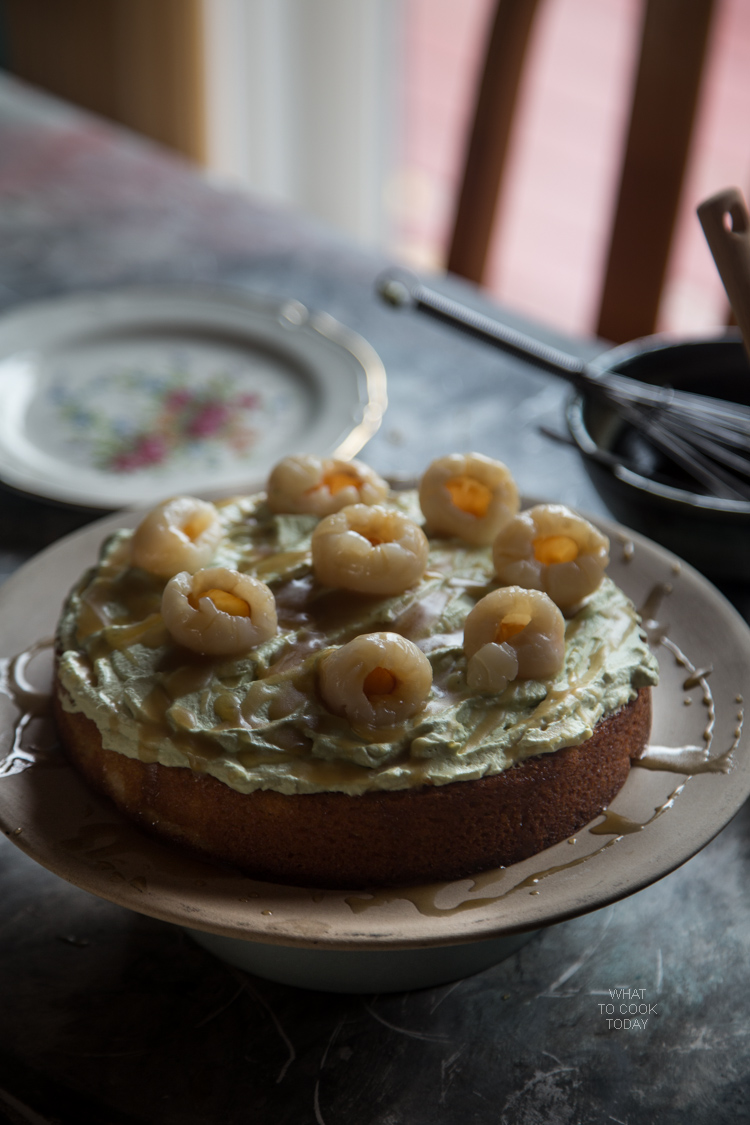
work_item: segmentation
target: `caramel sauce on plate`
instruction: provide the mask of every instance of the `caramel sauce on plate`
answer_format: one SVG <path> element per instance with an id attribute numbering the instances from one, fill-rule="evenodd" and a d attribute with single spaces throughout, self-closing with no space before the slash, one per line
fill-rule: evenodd
<path id="1" fill-rule="evenodd" d="M 47 638 L 36 643 L 14 657 L 0 659 L 0 693 L 11 701 L 17 712 L 11 727 L 12 739 L 6 755 L 0 762 L 0 779 L 19 773 L 32 766 L 53 766 L 62 764 L 51 716 L 51 688 L 36 688 L 28 678 L 29 667 L 38 657 L 51 652 L 54 645 L 54 638 Z"/>

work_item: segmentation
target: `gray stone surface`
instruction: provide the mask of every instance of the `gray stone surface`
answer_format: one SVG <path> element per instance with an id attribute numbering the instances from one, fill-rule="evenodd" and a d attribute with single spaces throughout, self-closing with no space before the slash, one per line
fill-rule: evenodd
<path id="1" fill-rule="evenodd" d="M 306 992 L 247 976 L 214 960 L 176 929 L 94 898 L 42 870 L 5 841 L 0 842 L 0 879 L 4 904 L 0 935 L 0 1122 L 8 1097 L 33 1108 L 46 1120 L 72 1125 L 141 1122 L 180 1125 L 259 1123 L 301 1125 L 428 1125 L 434 1121 L 483 1125 L 599 1125 L 603 1122 L 733 1125 L 749 1118 L 748 1002 L 750 911 L 746 882 L 750 852 L 750 812 L 746 806 L 731 825 L 699 855 L 663 881 L 611 907 L 542 931 L 510 959 L 476 976 L 443 987 L 402 994 L 348 997 Z M 647 1008 L 642 1029 L 614 1026 L 622 1003 Z M 622 1000 L 610 994 L 624 987 L 639 995 Z"/>
<path id="2" fill-rule="evenodd" d="M 545 930 L 504 964 L 449 986 L 406 994 L 358 997 L 319 995 L 251 978 L 209 957 L 177 929 L 92 897 L 39 868 L 4 838 L 0 842 L 0 1123 L 220 1125 L 421 1125 L 427 1122 L 542 1125 L 750 1121 L 746 1098 L 750 1085 L 750 904 L 750 814 L 747 807 L 705 851 L 658 884 L 597 913 Z M 604 513 L 575 453 L 539 434 L 540 423 L 561 430 L 565 388 L 554 380 L 427 320 L 382 307 L 374 294 L 374 278 L 387 263 L 301 218 L 217 188 L 155 149 L 2 78 L 0 89 L 0 309 L 54 293 L 147 281 L 222 281 L 273 295 L 293 296 L 359 330 L 381 354 L 389 375 L 390 411 L 364 456 L 381 472 L 410 474 L 444 451 L 473 448 L 510 463 L 523 491 Z M 0 576 L 91 516 L 0 491 Z M 652 1007 L 644 1028 L 607 1025 L 606 1003 L 620 1008 L 610 989 L 643 990 L 637 1002 Z M 491 308 L 480 294 L 455 282 L 440 282 L 478 307 Z M 728 592 L 747 615 L 748 590 L 737 585 Z M 533 330 L 562 346 L 575 347 L 537 326 Z M 596 342 L 578 342 L 581 354 L 600 350 Z"/>

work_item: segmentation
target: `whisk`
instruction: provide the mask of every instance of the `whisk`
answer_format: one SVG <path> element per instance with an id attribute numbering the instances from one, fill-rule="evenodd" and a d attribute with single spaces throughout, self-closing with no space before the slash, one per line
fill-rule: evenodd
<path id="1" fill-rule="evenodd" d="M 619 416 L 680 467 L 709 493 L 725 499 L 750 500 L 750 407 L 708 396 L 645 383 L 617 373 L 597 374 L 585 362 L 480 313 L 424 285 L 405 271 L 383 275 L 378 281 L 378 291 L 384 300 L 396 307 L 410 307 L 460 329 L 565 380 L 577 389 L 614 407 Z"/>

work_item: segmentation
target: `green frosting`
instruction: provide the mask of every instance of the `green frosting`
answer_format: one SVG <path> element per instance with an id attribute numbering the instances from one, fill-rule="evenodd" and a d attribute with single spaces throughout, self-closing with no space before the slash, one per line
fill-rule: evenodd
<path id="1" fill-rule="evenodd" d="M 453 540 L 433 540 L 426 574 L 418 586 L 396 597 L 374 597 L 324 589 L 313 581 L 309 548 L 315 517 L 271 514 L 260 496 L 226 502 L 218 508 L 225 533 L 212 564 L 243 570 L 269 583 L 277 599 L 280 634 L 240 659 L 193 657 L 170 640 L 159 612 L 164 581 L 128 565 L 130 531 L 120 531 L 104 544 L 99 566 L 85 575 L 68 598 L 59 627 L 59 678 L 69 699 L 64 705 L 96 721 L 105 747 L 131 757 L 204 771 L 242 793 L 264 787 L 288 794 L 339 790 L 350 794 L 476 779 L 500 772 L 526 758 L 577 744 L 590 737 L 599 721 L 632 700 L 640 687 L 658 682 L 657 664 L 642 634 L 634 606 L 608 578 L 567 623 L 565 665 L 555 681 L 518 681 L 498 695 L 469 692 L 462 646 L 463 621 L 477 600 L 493 588 L 490 551 Z M 322 654 L 364 632 L 397 631 L 420 645 L 433 666 L 433 691 L 422 713 L 395 728 L 361 731 L 328 711 L 318 696 L 316 668 Z M 406 493 L 389 501 L 421 522 L 415 496 Z"/>

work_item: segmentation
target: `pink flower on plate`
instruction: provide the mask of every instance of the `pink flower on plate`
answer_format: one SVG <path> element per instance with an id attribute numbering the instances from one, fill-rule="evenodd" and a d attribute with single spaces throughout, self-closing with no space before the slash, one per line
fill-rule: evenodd
<path id="1" fill-rule="evenodd" d="M 228 442 L 229 446 L 238 453 L 244 453 L 250 448 L 256 436 L 254 431 L 244 427 L 240 427 L 229 435 Z"/>
<path id="2" fill-rule="evenodd" d="M 114 472 L 130 472 L 163 462 L 168 453 L 168 446 L 164 439 L 158 435 L 143 435 L 132 448 L 121 453 L 112 460 L 110 467 Z"/>
<path id="3" fill-rule="evenodd" d="M 216 435 L 226 424 L 232 415 L 227 405 L 216 403 L 208 403 L 196 414 L 187 427 L 187 433 L 194 437 L 208 437 Z"/>
<path id="4" fill-rule="evenodd" d="M 181 409 L 188 405 L 192 400 L 194 394 L 189 390 L 184 388 L 182 389 L 176 389 L 169 392 L 164 401 L 164 407 L 170 411 L 176 411 Z"/>
<path id="5" fill-rule="evenodd" d="M 237 405 L 243 409 L 256 409 L 260 404 L 260 396 L 256 393 L 243 393 L 237 397 Z"/>

